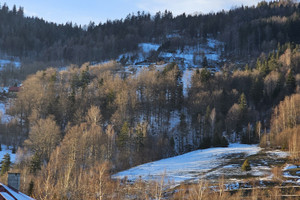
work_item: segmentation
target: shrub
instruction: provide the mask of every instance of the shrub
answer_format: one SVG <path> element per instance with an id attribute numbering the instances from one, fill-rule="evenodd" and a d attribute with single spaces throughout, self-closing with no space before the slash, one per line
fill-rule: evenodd
<path id="1" fill-rule="evenodd" d="M 250 163 L 249 163 L 248 159 L 246 159 L 243 164 L 242 167 L 242 171 L 250 171 L 251 169 Z"/>

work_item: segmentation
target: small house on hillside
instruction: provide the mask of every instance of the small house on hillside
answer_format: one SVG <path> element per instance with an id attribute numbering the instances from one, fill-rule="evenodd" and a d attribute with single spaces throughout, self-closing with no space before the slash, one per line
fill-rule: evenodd
<path id="1" fill-rule="evenodd" d="M 20 87 L 14 86 L 13 86 L 9 88 L 9 92 L 11 92 L 15 93 L 20 91 Z"/>

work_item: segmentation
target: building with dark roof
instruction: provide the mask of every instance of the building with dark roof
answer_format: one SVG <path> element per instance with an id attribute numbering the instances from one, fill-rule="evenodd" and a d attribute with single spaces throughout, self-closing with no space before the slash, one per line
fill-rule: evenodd
<path id="1" fill-rule="evenodd" d="M 5 184 L 0 183 L 0 200 L 34 200 L 34 199 L 24 194 L 19 191 L 20 181 L 20 173 L 8 173 L 8 186 L 4 185 Z"/>

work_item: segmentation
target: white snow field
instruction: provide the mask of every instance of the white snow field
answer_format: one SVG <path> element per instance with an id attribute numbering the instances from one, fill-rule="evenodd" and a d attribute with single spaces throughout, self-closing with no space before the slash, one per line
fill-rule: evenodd
<path id="1" fill-rule="evenodd" d="M 124 179 L 126 176 L 128 181 L 133 181 L 140 178 L 144 180 L 155 180 L 160 179 L 163 175 L 166 181 L 173 182 L 177 184 L 181 182 L 188 181 L 197 180 L 211 174 L 216 169 L 221 167 L 225 165 L 226 168 L 237 167 L 234 165 L 227 165 L 228 161 L 230 161 L 230 155 L 243 153 L 247 155 L 247 156 L 251 155 L 256 154 L 262 149 L 256 145 L 236 144 L 231 144 L 226 148 L 212 148 L 190 152 L 182 155 L 140 165 L 124 171 L 118 173 L 112 176 L 114 178 Z"/>
<path id="2" fill-rule="evenodd" d="M 148 53 L 153 50 L 155 51 L 158 50 L 159 46 L 160 46 L 159 44 L 147 43 L 141 43 L 137 46 L 143 50 L 143 52 Z"/>
<path id="3" fill-rule="evenodd" d="M 0 123 L 8 123 L 11 119 L 12 117 L 6 114 L 6 109 L 7 105 L 5 103 L 1 102 L 0 103 L 0 121 L 1 119 Z M 8 147 L 5 145 L 1 145 L 1 148 L 2 146 L 2 151 L 0 151 L 0 161 L 1 161 L 5 154 L 8 153 L 10 154 L 11 162 L 14 163 L 16 158 L 16 154 L 12 154 L 12 147 Z M 0 139 L 0 144 L 1 144 L 1 140 Z"/>
<path id="4" fill-rule="evenodd" d="M 182 77 L 183 89 L 183 93 L 184 97 L 187 97 L 188 95 L 188 89 L 189 89 L 191 85 L 191 81 L 193 73 L 194 73 L 194 69 L 187 69 L 185 70 L 184 71 Z"/>
<path id="5" fill-rule="evenodd" d="M 0 59 L 0 71 L 3 70 L 4 67 L 10 64 L 14 65 L 16 68 L 20 68 L 21 64 L 20 62 L 8 60 L 2 59 Z"/>
<path id="6" fill-rule="evenodd" d="M 195 59 L 199 59 L 198 56 L 202 61 L 202 57 L 200 55 L 205 55 L 209 62 L 214 62 L 221 61 L 221 55 L 224 48 L 224 44 L 218 40 L 212 39 L 208 39 L 206 44 L 199 44 L 192 46 L 184 46 L 184 48 L 177 49 L 175 52 L 161 51 L 159 53 L 159 57 L 165 59 L 163 60 L 167 62 L 171 62 L 175 61 L 179 64 L 185 67 L 199 67 L 199 64 L 194 64 L 194 56 L 197 55 Z M 157 51 L 162 44 L 150 43 L 138 43 L 139 51 L 129 52 L 119 55 L 117 60 L 120 61 L 124 57 L 130 58 L 131 61 L 128 62 L 127 65 L 132 65 L 136 67 L 142 64 L 139 62 L 145 62 L 146 65 L 149 66 L 147 59 L 150 55 L 151 51 Z M 138 62 L 139 64 L 133 64 Z M 154 64 L 156 63 L 151 63 Z"/>
<path id="7" fill-rule="evenodd" d="M 5 145 L 1 145 L 2 149 L 2 151 L 0 151 L 0 160 L 1 162 L 5 154 L 9 153 L 10 155 L 10 159 L 12 163 L 15 163 L 16 158 L 16 154 L 12 154 L 12 147 L 9 147 L 9 150 L 8 147 Z"/>
<path id="8" fill-rule="evenodd" d="M 11 116 L 6 113 L 6 109 L 9 107 L 9 103 L 5 102 L 0 102 L 0 123 L 9 123 L 7 122 L 11 121 L 12 117 L 13 116 Z"/>
<path id="9" fill-rule="evenodd" d="M 217 179 L 224 175 L 228 177 L 231 181 L 237 182 L 237 177 L 243 176 L 248 177 L 246 176 L 260 177 L 261 180 L 267 180 L 272 179 L 271 167 L 275 164 L 277 159 L 282 159 L 288 157 L 288 153 L 277 150 L 271 151 L 265 151 L 256 145 L 239 144 L 235 143 L 229 145 L 229 147 L 223 148 L 212 148 L 190 152 L 182 155 L 140 165 L 113 175 L 112 178 L 122 179 L 126 177 L 127 181 L 133 181 L 140 179 L 147 181 L 154 180 L 160 180 L 163 176 L 166 183 L 177 185 L 183 182 L 194 182 L 200 179 L 210 179 L 212 180 Z M 256 161 L 249 161 L 252 169 L 250 172 L 243 172 L 241 169 L 241 164 L 236 164 L 236 159 L 244 160 L 246 157 L 251 156 L 258 156 Z M 260 157 L 261 155 L 265 155 L 265 157 Z M 300 176 L 298 180 L 300 183 Z"/>

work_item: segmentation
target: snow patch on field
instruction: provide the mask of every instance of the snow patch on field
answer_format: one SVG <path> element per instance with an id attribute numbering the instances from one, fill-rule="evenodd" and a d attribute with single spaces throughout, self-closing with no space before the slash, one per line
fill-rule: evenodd
<path id="1" fill-rule="evenodd" d="M 299 183 L 300 181 L 300 175 L 299 177 L 300 173 L 300 166 L 298 165 L 287 164 L 283 169 L 283 176 L 288 179 L 290 179 L 286 181 L 289 182 L 294 182 Z"/>
<path id="2" fill-rule="evenodd" d="M 267 153 L 280 158 L 284 158 L 290 155 L 289 154 L 288 152 L 284 152 L 279 150 L 275 150 L 273 151 L 269 151 L 265 152 Z"/>
<path id="3" fill-rule="evenodd" d="M 183 89 L 183 94 L 186 98 L 188 95 L 188 89 L 189 89 L 191 85 L 191 81 L 194 70 L 192 69 L 186 69 L 183 73 L 182 77 Z"/>
<path id="4" fill-rule="evenodd" d="M 9 123 L 7 122 L 11 121 L 12 118 L 13 117 L 7 114 L 6 113 L 6 109 L 10 106 L 6 103 L 2 102 L 0 102 L 0 115 L 1 123 Z"/>
<path id="5" fill-rule="evenodd" d="M 167 49 L 157 52 L 159 53 L 158 57 L 163 59 L 166 62 L 175 62 L 180 65 L 186 67 L 199 67 L 199 61 L 201 61 L 204 55 L 205 55 L 208 60 L 210 64 L 220 61 L 222 53 L 224 49 L 224 44 L 217 40 L 209 38 L 206 43 L 200 43 L 193 45 L 189 46 L 185 46 L 172 51 Z M 125 65 L 132 65 L 130 64 L 138 65 L 142 63 L 150 65 L 151 64 L 155 64 L 155 62 L 150 62 L 149 57 L 152 51 L 158 51 L 161 44 L 151 43 L 138 43 L 139 50 L 134 51 L 125 53 L 120 55 L 117 60 L 120 61 L 125 62 Z"/>
<path id="6" fill-rule="evenodd" d="M 9 153 L 10 155 L 11 162 L 14 163 L 16 159 L 16 154 L 12 154 L 12 147 L 8 147 L 5 145 L 1 145 L 2 149 L 2 151 L 0 151 L 0 160 L 1 162 L 5 154 Z"/>
<path id="7" fill-rule="evenodd" d="M 177 127 L 180 123 L 180 113 L 177 111 L 173 111 L 175 112 L 171 112 L 170 121 L 169 119 L 170 126 L 170 130 L 171 130 Z"/>
<path id="8" fill-rule="evenodd" d="M 57 70 L 58 72 L 67 71 L 69 67 L 67 66 L 61 66 L 60 68 L 59 66 Z"/>
<path id="9" fill-rule="evenodd" d="M 235 168 L 240 167 L 240 166 L 236 164 L 231 164 L 233 165 L 227 165 L 222 168 L 228 169 L 226 168 Z"/>
<path id="10" fill-rule="evenodd" d="M 8 60 L 2 59 L 0 59 L 0 70 L 3 70 L 4 67 L 10 64 L 14 65 L 16 68 L 20 68 L 21 64 L 20 62 Z"/>
<path id="11" fill-rule="evenodd" d="M 133 181 L 139 178 L 146 180 L 154 180 L 159 179 L 162 175 L 167 180 L 171 182 L 178 183 L 185 181 L 195 180 L 200 178 L 204 178 L 212 169 L 220 167 L 224 162 L 228 161 L 228 158 L 223 158 L 231 154 L 239 153 L 243 153 L 249 155 L 256 154 L 262 149 L 256 145 L 235 144 L 231 144 L 226 148 L 211 148 L 203 150 L 199 150 L 188 153 L 178 156 L 170 158 L 164 159 L 154 162 L 143 164 L 125 171 L 120 172 L 114 175 L 113 174 L 113 178 L 121 178 L 127 177 L 127 179 Z"/>
<path id="12" fill-rule="evenodd" d="M 285 178 L 296 179 L 298 179 L 298 182 L 300 180 L 300 176 L 291 175 L 289 172 L 284 172 L 283 175 Z"/>
<path id="13" fill-rule="evenodd" d="M 289 164 L 287 164 L 283 169 L 283 171 L 285 171 L 298 168 L 298 166 Z"/>
<path id="14" fill-rule="evenodd" d="M 221 42 L 217 40 L 210 38 L 207 39 L 207 44 L 209 47 L 214 49 L 215 48 L 219 46 L 223 46 L 224 44 Z"/>
<path id="15" fill-rule="evenodd" d="M 255 167 L 251 166 L 252 170 L 251 168 L 251 173 L 254 177 L 255 176 L 259 177 L 267 175 L 270 176 L 271 174 L 271 168 L 267 166 L 257 166 Z"/>
<path id="16" fill-rule="evenodd" d="M 3 92 L 8 93 L 9 91 L 9 87 L 0 87 L 0 93 L 5 93 Z"/>
<path id="17" fill-rule="evenodd" d="M 157 51 L 160 45 L 159 44 L 147 43 L 141 43 L 137 46 L 143 50 L 143 52 L 148 53 L 151 51 Z"/>

